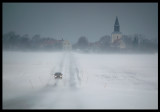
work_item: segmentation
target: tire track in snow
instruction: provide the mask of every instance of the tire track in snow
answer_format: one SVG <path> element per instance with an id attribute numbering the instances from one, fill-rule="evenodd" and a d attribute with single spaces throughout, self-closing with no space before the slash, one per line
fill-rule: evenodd
<path id="1" fill-rule="evenodd" d="M 57 72 L 62 72 L 65 78 L 68 78 L 67 83 L 68 84 L 67 88 L 63 88 L 63 86 L 59 85 L 61 81 L 63 84 L 65 80 L 54 80 L 54 77 L 51 76 L 47 84 L 50 84 L 50 86 L 45 86 L 41 89 L 35 92 L 33 92 L 29 94 L 17 97 L 8 101 L 6 101 L 2 104 L 4 105 L 3 108 L 10 109 L 48 109 L 61 108 L 61 106 L 64 108 L 77 108 L 82 104 L 77 97 L 77 95 L 74 90 L 72 90 L 74 88 L 76 88 L 80 80 L 78 67 L 73 59 L 72 54 L 68 53 L 65 53 L 63 57 L 59 63 L 60 64 L 55 67 L 57 68 L 53 68 L 52 73 Z M 70 104 L 67 104 L 67 102 L 70 102 Z M 67 94 L 67 95 L 65 94 L 66 92 Z M 72 97 L 75 96 L 75 98 Z M 69 77 L 66 77 L 67 76 Z M 71 87 L 71 90 L 70 89 Z"/>
<path id="2" fill-rule="evenodd" d="M 52 68 L 50 75 L 51 74 L 48 80 L 46 85 L 49 86 L 51 86 L 56 87 L 58 84 L 59 80 L 55 80 L 54 77 L 54 73 L 58 72 L 62 72 L 63 68 L 64 68 L 64 64 L 66 59 L 66 53 L 63 53 L 63 56 L 59 63 L 56 64 L 54 68 L 53 66 L 53 70 Z"/>
<path id="3" fill-rule="evenodd" d="M 59 93 L 60 92 L 59 96 L 61 97 L 56 96 L 58 97 L 56 98 L 51 101 L 52 105 L 51 104 L 48 108 L 78 108 L 82 106 L 84 104 L 82 103 L 81 103 L 79 98 L 77 96 L 76 91 L 78 87 L 78 86 L 80 83 L 81 79 L 79 75 L 79 70 L 77 66 L 77 63 L 76 63 L 72 53 L 68 52 L 66 52 L 63 62 L 60 65 L 61 69 L 61 73 L 62 72 L 64 76 L 63 75 L 62 81 L 61 79 L 58 83 L 62 82 L 62 83 L 66 84 L 65 86 L 67 87 L 60 86 L 62 85 L 57 85 L 56 87 L 56 91 L 54 92 L 58 93 L 57 92 Z M 66 83 L 64 82 L 67 81 Z M 74 98 L 72 97 L 75 96 Z"/>
<path id="4" fill-rule="evenodd" d="M 70 86 L 76 88 L 81 85 L 81 79 L 79 75 L 80 74 L 79 69 L 76 62 L 74 55 L 71 53 L 70 54 L 69 60 L 70 64 L 70 69 L 69 67 L 70 71 L 69 74 L 70 72 Z"/>

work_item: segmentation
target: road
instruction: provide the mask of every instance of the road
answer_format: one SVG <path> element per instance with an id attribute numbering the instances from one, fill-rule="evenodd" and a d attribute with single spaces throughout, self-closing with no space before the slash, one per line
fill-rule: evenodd
<path id="1" fill-rule="evenodd" d="M 48 81 L 44 87 L 43 88 L 28 95 L 17 97 L 4 102 L 3 104 L 3 108 L 6 109 L 49 109 L 53 109 L 74 108 L 80 108 L 82 104 L 82 102 L 80 102 L 78 98 L 79 98 L 78 94 L 76 94 L 78 91 L 78 89 L 81 85 L 81 77 L 79 72 L 79 68 L 77 67 L 76 60 L 72 53 L 68 52 L 65 52 L 61 60 L 58 65 L 53 68 L 52 72 L 49 77 L 50 77 Z M 55 72 L 59 72 L 63 73 L 63 78 L 61 79 L 54 79 L 53 75 Z"/>

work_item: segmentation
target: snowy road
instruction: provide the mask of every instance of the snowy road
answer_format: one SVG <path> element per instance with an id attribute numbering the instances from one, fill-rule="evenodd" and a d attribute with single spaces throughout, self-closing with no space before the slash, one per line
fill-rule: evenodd
<path id="1" fill-rule="evenodd" d="M 3 55 L 3 109 L 154 109 L 158 108 L 158 55 L 122 55 L 84 54 L 69 52 L 41 53 L 33 53 L 11 52 L 4 52 Z M 56 72 L 63 72 L 63 79 L 54 79 L 53 74 Z"/>
<path id="2" fill-rule="evenodd" d="M 76 88 L 77 90 L 79 85 L 80 87 L 81 80 L 77 66 L 75 60 L 73 56 L 70 52 L 65 52 L 63 55 L 63 56 L 59 63 L 58 63 L 56 67 L 54 67 L 51 73 L 50 79 L 49 79 L 44 87 L 37 91 L 24 96 L 14 98 L 4 102 L 3 108 L 18 108 L 22 109 L 29 108 L 47 108 L 45 109 L 54 108 L 79 108 L 78 99 L 77 101 L 78 96 L 76 96 L 76 94 L 70 94 L 70 90 L 71 91 L 74 93 L 76 93 Z M 59 72 L 63 73 L 63 79 L 54 79 L 53 75 L 55 72 Z M 76 101 L 77 103 L 77 104 L 75 103 Z"/>

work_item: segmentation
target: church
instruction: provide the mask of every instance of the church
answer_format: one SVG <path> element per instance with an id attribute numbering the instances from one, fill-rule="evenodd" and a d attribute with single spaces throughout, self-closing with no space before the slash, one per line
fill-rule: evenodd
<path id="1" fill-rule="evenodd" d="M 120 31 L 120 26 L 117 15 L 116 18 L 114 26 L 114 30 L 111 35 L 111 47 L 118 48 L 125 48 L 126 47 L 125 44 L 122 39 L 122 33 Z"/>

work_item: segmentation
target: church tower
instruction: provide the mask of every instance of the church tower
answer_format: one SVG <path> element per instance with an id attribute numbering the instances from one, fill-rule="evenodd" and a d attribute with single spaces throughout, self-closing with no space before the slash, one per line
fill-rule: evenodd
<path id="1" fill-rule="evenodd" d="M 117 15 L 116 18 L 114 26 L 114 32 L 112 34 L 112 43 L 114 43 L 122 38 L 122 33 L 120 31 L 120 27 Z"/>
<path id="2" fill-rule="evenodd" d="M 116 19 L 114 26 L 114 32 L 120 32 L 120 27 L 119 22 L 117 16 Z"/>

